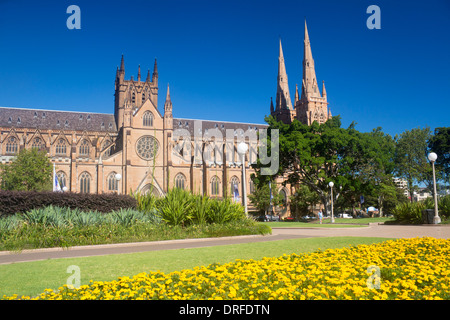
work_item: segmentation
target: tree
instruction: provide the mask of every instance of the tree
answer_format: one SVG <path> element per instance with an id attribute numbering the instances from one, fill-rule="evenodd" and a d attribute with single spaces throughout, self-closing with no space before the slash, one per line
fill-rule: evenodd
<path id="1" fill-rule="evenodd" d="M 291 202 L 290 206 L 291 210 L 291 215 L 297 218 L 300 217 L 305 216 L 311 213 L 311 207 L 318 203 L 319 199 L 316 193 L 310 191 L 306 185 L 302 185 L 296 190 L 295 194 L 290 197 Z"/>
<path id="2" fill-rule="evenodd" d="M 430 130 L 427 126 L 426 128 L 415 128 L 410 131 L 406 130 L 400 136 L 396 136 L 396 142 L 397 142 L 395 158 L 396 170 L 399 177 L 406 179 L 411 200 L 411 203 L 413 200 L 413 187 L 414 183 L 424 183 L 431 192 L 433 192 L 432 183 L 432 167 L 429 163 L 427 158 L 428 150 L 428 142 L 432 136 Z"/>
<path id="3" fill-rule="evenodd" d="M 269 183 L 265 180 L 261 182 L 253 176 L 254 181 L 256 181 L 255 185 L 255 189 L 253 193 L 248 196 L 253 205 L 258 209 L 261 214 L 265 212 L 270 209 L 270 205 L 275 206 L 282 204 L 284 200 L 283 196 L 277 192 L 275 187 L 275 183 L 271 183 L 272 188 L 269 187 Z M 272 198 L 271 200 L 270 193 L 272 193 Z"/>
<path id="4" fill-rule="evenodd" d="M 368 150 L 369 145 L 362 135 L 355 128 L 355 123 L 347 129 L 341 128 L 340 116 L 332 118 L 323 124 L 314 123 L 310 126 L 303 124 L 296 120 L 289 124 L 275 121 L 272 117 L 265 118 L 271 128 L 279 130 L 279 159 L 280 163 L 278 175 L 287 175 L 287 182 L 299 189 L 302 184 L 307 186 L 310 190 L 316 193 L 323 205 L 327 210 L 330 200 L 330 189 L 328 184 L 331 180 L 335 183 L 334 202 L 342 192 L 359 191 L 354 188 L 354 184 L 361 184 L 359 177 L 360 173 L 376 155 L 375 151 Z"/>
<path id="5" fill-rule="evenodd" d="M 445 175 L 447 182 L 450 178 L 450 127 L 440 127 L 435 129 L 434 134 L 429 141 L 428 148 L 429 146 L 430 151 L 435 152 L 438 156 L 436 163 L 436 169 L 441 171 Z"/>
<path id="6" fill-rule="evenodd" d="M 31 150 L 24 149 L 20 151 L 15 160 L 7 164 L 0 164 L 0 178 L 2 182 L 2 189 L 6 190 L 27 191 L 37 191 L 52 190 L 52 165 L 47 156 L 45 151 L 40 151 L 34 147 Z"/>

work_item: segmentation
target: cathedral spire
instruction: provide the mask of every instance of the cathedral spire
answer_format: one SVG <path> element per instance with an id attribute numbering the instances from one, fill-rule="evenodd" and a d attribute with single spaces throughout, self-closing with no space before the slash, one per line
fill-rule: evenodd
<path id="1" fill-rule="evenodd" d="M 158 78 L 158 74 L 157 61 L 155 57 L 154 68 L 152 76 L 152 82 L 157 85 Z"/>
<path id="2" fill-rule="evenodd" d="M 141 78 L 141 69 L 139 64 L 138 69 L 138 82 L 140 82 Z"/>
<path id="3" fill-rule="evenodd" d="M 302 85 L 306 87 L 302 88 L 302 97 L 303 98 L 308 98 L 312 97 L 319 98 L 321 97 L 318 87 L 315 70 L 314 64 L 314 60 L 312 56 L 311 46 L 307 27 L 306 20 L 305 21 L 304 48 L 303 71 L 303 81 Z M 305 92 L 308 96 L 303 96 Z"/>
<path id="4" fill-rule="evenodd" d="M 148 69 L 146 80 L 146 82 L 150 82 L 150 69 Z"/>
<path id="5" fill-rule="evenodd" d="M 287 109 L 292 110 L 292 103 L 290 98 L 288 82 L 288 78 L 286 70 L 283 52 L 282 48 L 281 39 L 279 41 L 279 47 L 278 70 L 277 85 L 276 106 L 276 110 L 283 109 Z"/>
<path id="6" fill-rule="evenodd" d="M 126 72 L 125 71 L 124 62 L 124 56 L 122 53 L 121 61 L 120 70 L 118 70 L 122 73 Z"/>
<path id="7" fill-rule="evenodd" d="M 168 83 L 167 89 L 166 98 L 164 106 L 164 117 L 172 117 L 172 104 L 170 94 L 170 90 L 169 85 Z"/>
<path id="8" fill-rule="evenodd" d="M 322 97 L 326 99 L 327 95 L 325 87 L 325 84 L 323 80 L 322 83 L 323 81 L 322 86 Z"/>

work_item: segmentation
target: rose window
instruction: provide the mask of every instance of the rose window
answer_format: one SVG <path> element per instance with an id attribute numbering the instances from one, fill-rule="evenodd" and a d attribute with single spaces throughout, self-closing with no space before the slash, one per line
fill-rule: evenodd
<path id="1" fill-rule="evenodd" d="M 145 160 L 149 160 L 153 159 L 156 155 L 158 151 L 158 141 L 152 136 L 144 136 L 138 139 L 136 146 L 136 150 L 139 156 Z"/>

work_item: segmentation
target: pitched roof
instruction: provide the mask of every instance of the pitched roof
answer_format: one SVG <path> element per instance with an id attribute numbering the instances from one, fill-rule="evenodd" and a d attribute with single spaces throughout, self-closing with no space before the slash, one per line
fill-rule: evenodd
<path id="1" fill-rule="evenodd" d="M 93 113 L 79 112 L 36 109 L 10 108 L 0 107 L 0 127 L 31 128 L 44 130 L 49 129 L 58 130 L 91 131 L 116 132 L 117 128 L 114 115 L 110 114 Z"/>
<path id="2" fill-rule="evenodd" d="M 183 119 L 185 118 L 173 118 L 173 129 L 183 129 L 188 130 L 191 136 L 202 134 L 202 135 L 206 135 L 208 130 L 214 129 L 218 129 L 225 138 L 228 129 L 232 129 L 237 136 L 245 135 L 246 132 L 251 134 L 256 133 L 258 129 L 267 129 L 269 125 L 265 124 L 258 124 L 238 122 L 217 121 L 211 120 Z M 201 129 L 201 132 L 195 132 L 197 130 Z"/>

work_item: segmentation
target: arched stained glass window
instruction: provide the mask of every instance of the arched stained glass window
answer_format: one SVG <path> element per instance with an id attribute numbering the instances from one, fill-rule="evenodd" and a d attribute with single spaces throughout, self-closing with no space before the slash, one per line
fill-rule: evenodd
<path id="1" fill-rule="evenodd" d="M 67 180 L 66 175 L 64 171 L 58 171 L 56 174 L 57 178 L 59 182 L 59 184 L 61 188 L 61 189 L 66 186 L 67 186 Z"/>
<path id="2" fill-rule="evenodd" d="M 56 155 L 66 155 L 67 148 L 66 145 L 66 141 L 63 139 L 58 139 L 55 150 Z"/>
<path id="3" fill-rule="evenodd" d="M 85 138 L 81 143 L 79 149 L 79 154 L 83 156 L 88 156 L 89 154 L 89 143 Z"/>
<path id="4" fill-rule="evenodd" d="M 211 180 L 211 195 L 219 195 L 219 189 L 220 181 L 218 177 L 217 176 L 213 176 Z"/>
<path id="5" fill-rule="evenodd" d="M 36 148 L 36 149 L 40 150 L 44 148 L 44 144 L 42 140 L 38 137 L 36 137 L 35 139 L 34 137 L 32 144 L 32 148 Z"/>
<path id="6" fill-rule="evenodd" d="M 231 196 L 235 196 L 234 195 L 237 189 L 237 194 L 239 194 L 239 179 L 235 176 L 233 176 L 230 180 L 230 192 Z"/>
<path id="7" fill-rule="evenodd" d="M 175 176 L 175 187 L 181 189 L 185 189 L 186 181 L 186 177 L 181 173 L 180 173 Z"/>
<path id="8" fill-rule="evenodd" d="M 90 193 L 90 187 L 91 177 L 89 173 L 87 172 L 83 172 L 80 176 L 79 182 L 80 184 L 80 193 Z"/>
<path id="9" fill-rule="evenodd" d="M 152 127 L 153 125 L 153 115 L 150 111 L 146 111 L 143 115 L 143 126 L 148 127 Z"/>
<path id="10" fill-rule="evenodd" d="M 113 172 L 109 174 L 107 178 L 108 190 L 109 191 L 118 191 L 118 186 L 119 182 L 116 178 L 116 172 Z"/>
<path id="11" fill-rule="evenodd" d="M 6 153 L 9 154 L 13 154 L 17 153 L 18 149 L 18 140 L 16 137 L 12 136 L 13 137 L 9 137 L 6 144 Z"/>

